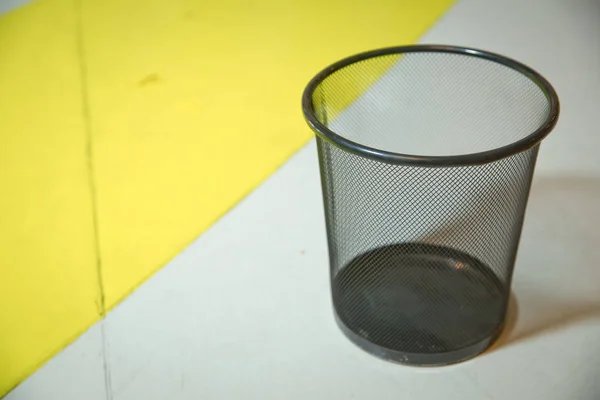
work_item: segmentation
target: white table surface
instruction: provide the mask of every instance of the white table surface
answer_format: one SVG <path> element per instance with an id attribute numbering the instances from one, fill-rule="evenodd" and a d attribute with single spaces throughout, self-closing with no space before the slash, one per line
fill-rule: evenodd
<path id="1" fill-rule="evenodd" d="M 247 399 L 573 399 L 600 400 L 600 124 L 600 2 L 593 0 L 462 0 L 423 37 L 421 42 L 466 45 L 503 53 L 534 67 L 552 82 L 560 96 L 562 111 L 558 126 L 541 147 L 512 287 L 515 301 L 507 331 L 490 351 L 468 362 L 452 366 L 426 369 L 402 366 L 380 360 L 355 347 L 339 331 L 333 319 L 329 294 L 325 230 L 315 144 L 311 142 L 242 202 L 107 316 L 5 398 L 9 400 L 58 399 L 62 400 Z"/>

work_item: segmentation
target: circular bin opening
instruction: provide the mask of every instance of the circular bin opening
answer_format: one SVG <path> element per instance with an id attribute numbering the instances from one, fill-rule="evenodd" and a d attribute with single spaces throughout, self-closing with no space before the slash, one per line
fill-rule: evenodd
<path id="1" fill-rule="evenodd" d="M 345 149 L 382 161 L 401 164 L 464 165 L 488 162 L 505 157 L 534 146 L 553 128 L 558 115 L 558 98 L 550 84 L 534 70 L 513 60 L 483 51 L 456 47 L 424 45 L 384 49 L 365 53 L 345 59 L 327 68 L 314 78 L 305 90 L 303 101 L 304 113 L 309 123 L 322 138 Z"/>

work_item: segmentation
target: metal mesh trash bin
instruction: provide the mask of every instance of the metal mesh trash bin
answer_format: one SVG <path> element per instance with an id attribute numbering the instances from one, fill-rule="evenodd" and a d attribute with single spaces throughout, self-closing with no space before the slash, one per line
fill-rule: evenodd
<path id="1" fill-rule="evenodd" d="M 356 344 L 372 353 L 391 360 L 414 365 L 441 365 L 462 361 L 483 352 L 501 332 L 510 294 L 510 285 L 529 192 L 540 141 L 553 129 L 558 117 L 559 101 L 551 85 L 535 71 L 514 60 L 479 50 L 446 46 L 420 45 L 377 50 L 347 58 L 323 70 L 308 85 L 303 96 L 303 114 L 317 137 L 329 251 L 332 297 L 336 319 L 343 332 Z"/>

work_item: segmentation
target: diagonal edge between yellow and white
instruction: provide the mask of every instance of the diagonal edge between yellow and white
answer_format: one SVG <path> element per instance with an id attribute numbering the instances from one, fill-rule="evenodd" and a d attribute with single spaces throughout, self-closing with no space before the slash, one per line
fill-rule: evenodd
<path id="1" fill-rule="evenodd" d="M 84 14 L 94 146 L 98 199 L 98 217 L 107 305 L 113 307 L 142 280 L 163 265 L 270 174 L 312 136 L 302 120 L 298 101 L 305 85 L 314 73 L 332 61 L 366 49 L 414 41 L 451 4 L 447 0 L 424 3 L 417 1 L 361 1 L 350 8 L 342 1 L 319 2 L 315 0 L 289 5 L 273 0 L 264 0 L 249 7 L 232 1 L 216 4 L 191 1 L 176 7 L 161 0 L 147 2 L 129 1 L 126 6 L 114 1 L 85 3 Z"/>
<path id="2" fill-rule="evenodd" d="M 217 3 L 190 0 L 175 3 L 164 0 L 93 1 L 82 0 L 81 15 L 77 15 L 77 0 L 39 0 L 0 17 L 0 53 L 6 61 L 0 67 L 0 182 L 10 196 L 2 197 L 0 235 L 10 250 L 0 253 L 3 279 L 0 283 L 0 326 L 5 328 L 0 353 L 0 395 L 6 392 L 98 319 L 99 283 L 103 285 L 107 308 L 113 307 L 266 178 L 313 135 L 302 119 L 299 103 L 302 90 L 312 75 L 333 61 L 369 49 L 414 42 L 452 3 L 448 0 L 360 1 L 351 7 L 341 0 L 322 2 L 315 0 L 287 4 L 273 0 L 263 0 L 251 3 L 234 0 Z M 99 282 L 95 247 L 90 171 L 96 189 L 98 233 L 103 282 Z M 76 19 L 81 17 L 83 56 L 77 55 Z M 340 112 L 373 82 L 367 81 L 357 92 L 339 103 Z M 92 159 L 86 158 L 86 135 L 91 135 Z M 89 107 L 89 120 L 82 113 L 84 99 Z M 82 80 L 82 61 L 88 74 Z"/>

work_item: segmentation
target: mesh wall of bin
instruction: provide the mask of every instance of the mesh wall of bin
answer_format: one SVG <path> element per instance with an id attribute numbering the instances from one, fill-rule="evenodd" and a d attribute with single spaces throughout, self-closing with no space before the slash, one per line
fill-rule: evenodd
<path id="1" fill-rule="evenodd" d="M 502 331 L 510 293 L 510 286 L 533 173 L 541 140 L 553 129 L 558 117 L 559 105 L 557 95 L 549 83 L 533 69 L 503 56 L 479 50 L 447 46 L 420 45 L 383 49 L 352 56 L 325 69 L 310 82 L 303 95 L 304 117 L 316 133 L 326 220 L 333 304 L 337 322 L 347 337 L 364 349 L 383 358 L 414 365 L 444 365 L 468 359 L 484 351 Z"/>

